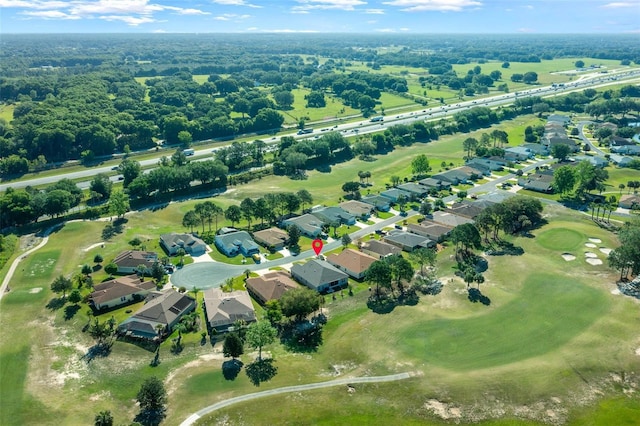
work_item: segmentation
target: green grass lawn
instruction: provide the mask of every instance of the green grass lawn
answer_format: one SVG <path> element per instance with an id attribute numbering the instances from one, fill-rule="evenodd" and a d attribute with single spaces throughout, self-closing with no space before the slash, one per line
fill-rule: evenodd
<path id="1" fill-rule="evenodd" d="M 0 119 L 4 119 L 8 125 L 13 119 L 13 113 L 16 105 L 15 104 L 7 105 L 4 104 L 0 105 Z"/>
<path id="2" fill-rule="evenodd" d="M 573 229 L 565 228 L 566 229 L 558 228 L 554 228 L 540 233 L 537 237 L 537 241 L 541 246 L 550 250 L 559 251 L 570 251 L 575 250 L 588 241 L 585 235 Z"/>

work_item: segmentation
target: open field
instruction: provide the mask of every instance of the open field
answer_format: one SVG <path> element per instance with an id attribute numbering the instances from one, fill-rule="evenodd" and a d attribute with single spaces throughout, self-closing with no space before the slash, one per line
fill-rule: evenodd
<path id="1" fill-rule="evenodd" d="M 367 290 L 334 301 L 327 298 L 326 307 L 330 319 L 324 331 L 324 344 L 315 352 L 295 354 L 276 344 L 266 348 L 278 367 L 277 377 L 261 385 L 259 390 L 354 376 L 414 371 L 416 377 L 399 383 L 357 386 L 355 395 L 339 388 L 268 398 L 234 406 L 203 420 L 202 424 L 215 424 L 223 418 L 230 424 L 281 424 L 283 403 L 292 414 L 289 424 L 389 424 L 402 417 L 404 424 L 445 424 L 443 417 L 451 416 L 449 422 L 501 425 L 556 423 L 584 424 L 586 412 L 592 425 L 609 425 L 612 418 L 632 424 L 640 418 L 638 396 L 640 364 L 637 301 L 612 293 L 617 273 L 608 270 L 604 254 L 596 252 L 605 265 L 591 266 L 585 260 L 588 238 L 601 238 L 601 247 L 616 247 L 615 236 L 596 227 L 586 216 L 557 207 L 545 207 L 546 226 L 533 232 L 533 238 L 508 238 L 524 250 L 525 255 L 488 257 L 489 267 L 479 291 L 491 300 L 489 306 L 469 302 L 465 284 L 454 276 L 451 246 L 439 254 L 438 268 L 446 287 L 438 296 L 423 296 L 418 305 L 399 307 L 387 315 L 375 315 L 366 308 Z M 232 382 L 222 378 L 220 344 L 201 346 L 199 333 L 185 335 L 186 349 L 179 355 L 170 354 L 170 339 L 161 346 L 160 366 L 149 367 L 153 353 L 132 344 L 117 342 L 110 356 L 88 362 L 81 358 L 94 341 L 81 329 L 89 321 L 85 305 L 67 320 L 67 308 L 44 307 L 57 298 L 48 287 L 58 274 L 70 275 L 99 253 L 108 261 L 138 236 L 148 250 L 159 251 L 158 234 L 182 230 L 182 216 L 200 200 L 192 200 L 130 215 L 122 233 L 99 245 L 105 222 L 80 221 L 68 224 L 52 235 L 47 246 L 29 257 L 20 266 L 0 307 L 0 380 L 0 424 L 88 424 L 101 409 L 111 409 L 117 424 L 127 424 L 136 412 L 133 399 L 143 379 L 154 374 L 164 379 L 170 396 L 167 424 L 177 424 L 192 412 L 225 398 L 256 391 L 243 372 Z M 372 171 L 371 194 L 384 189 L 391 176 L 410 177 L 410 158 L 425 152 L 436 171 L 442 161 L 461 164 L 463 140 L 491 129 L 450 136 L 429 143 L 400 148 L 369 163 L 358 159 L 331 166 L 330 172 L 311 171 L 306 181 L 274 176 L 233 188 L 212 200 L 223 208 L 247 197 L 258 197 L 270 192 L 310 190 L 316 204 L 335 204 L 344 193 L 340 188 L 345 181 L 356 180 L 359 169 Z M 526 116 L 500 124 L 514 146 L 527 123 L 534 123 L 538 118 Z M 107 277 L 102 269 L 94 274 L 95 283 Z M 560 255 L 570 251 L 577 259 L 567 262 Z M 118 321 L 126 315 L 125 309 L 112 312 Z M 242 362 L 250 363 L 256 355 L 248 351 Z M 302 239 L 301 246 L 310 248 L 310 240 Z"/>

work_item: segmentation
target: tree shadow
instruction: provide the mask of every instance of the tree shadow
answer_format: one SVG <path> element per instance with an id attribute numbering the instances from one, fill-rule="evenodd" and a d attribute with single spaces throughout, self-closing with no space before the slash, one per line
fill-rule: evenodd
<path id="1" fill-rule="evenodd" d="M 163 421 L 166 416 L 164 406 L 162 409 L 154 410 L 149 409 L 140 411 L 135 417 L 134 421 L 144 426 L 157 426 Z"/>
<path id="2" fill-rule="evenodd" d="M 263 360 L 258 360 L 246 366 L 245 371 L 251 382 L 256 386 L 260 386 L 261 383 L 271 380 L 277 373 L 277 367 L 273 365 L 273 359 L 261 359 Z"/>
<path id="3" fill-rule="evenodd" d="M 47 308 L 54 311 L 60 309 L 64 306 L 66 302 L 65 298 L 59 297 L 61 298 L 53 298 L 47 303 L 46 308 Z"/>
<path id="4" fill-rule="evenodd" d="M 510 242 L 501 240 L 498 240 L 490 245 L 490 249 L 486 253 L 493 256 L 501 256 L 505 255 L 516 256 L 520 256 L 524 254 L 524 250 L 521 246 L 517 246 Z"/>
<path id="5" fill-rule="evenodd" d="M 486 306 L 488 306 L 491 304 L 491 300 L 487 296 L 483 295 L 479 289 L 475 288 L 469 288 L 468 291 L 468 298 L 471 302 L 475 303 L 479 302 Z"/>
<path id="6" fill-rule="evenodd" d="M 306 320 L 289 323 L 283 326 L 281 334 L 281 342 L 287 350 L 294 352 L 315 352 L 323 341 L 322 331 L 323 321 L 315 317 L 310 321 Z"/>
<path id="7" fill-rule="evenodd" d="M 96 344 L 89 348 L 85 354 L 80 358 L 83 359 L 88 363 L 92 361 L 97 358 L 105 358 L 109 356 L 111 352 L 112 346 L 111 342 Z"/>
<path id="8" fill-rule="evenodd" d="M 80 306 L 76 304 L 66 306 L 64 310 L 64 317 L 65 321 L 67 321 L 73 318 L 78 311 L 80 310 Z"/>
<path id="9" fill-rule="evenodd" d="M 243 364 L 240 360 L 236 359 L 231 359 L 233 360 L 224 361 L 222 365 L 222 370 L 225 380 L 232 381 L 236 379 L 238 375 L 242 368 Z"/>

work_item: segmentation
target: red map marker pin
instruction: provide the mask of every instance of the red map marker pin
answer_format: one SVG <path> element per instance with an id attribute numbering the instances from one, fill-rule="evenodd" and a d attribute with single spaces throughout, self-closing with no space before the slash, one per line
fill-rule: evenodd
<path id="1" fill-rule="evenodd" d="M 317 255 L 319 255 L 322 250 L 323 246 L 323 241 L 320 239 L 314 239 L 312 243 L 312 247 L 316 254 Z"/>

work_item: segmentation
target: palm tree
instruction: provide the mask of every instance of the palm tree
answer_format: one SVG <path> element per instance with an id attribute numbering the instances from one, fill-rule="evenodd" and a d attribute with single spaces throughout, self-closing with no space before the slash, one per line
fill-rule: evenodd
<path id="1" fill-rule="evenodd" d="M 197 302 L 197 297 L 200 290 L 197 286 L 194 286 L 190 291 L 194 294 L 194 298 L 196 299 Z"/>
<path id="2" fill-rule="evenodd" d="M 94 420 L 94 425 L 97 426 L 112 426 L 113 424 L 113 417 L 110 411 L 108 410 L 107 410 L 99 412 L 95 417 Z"/>

